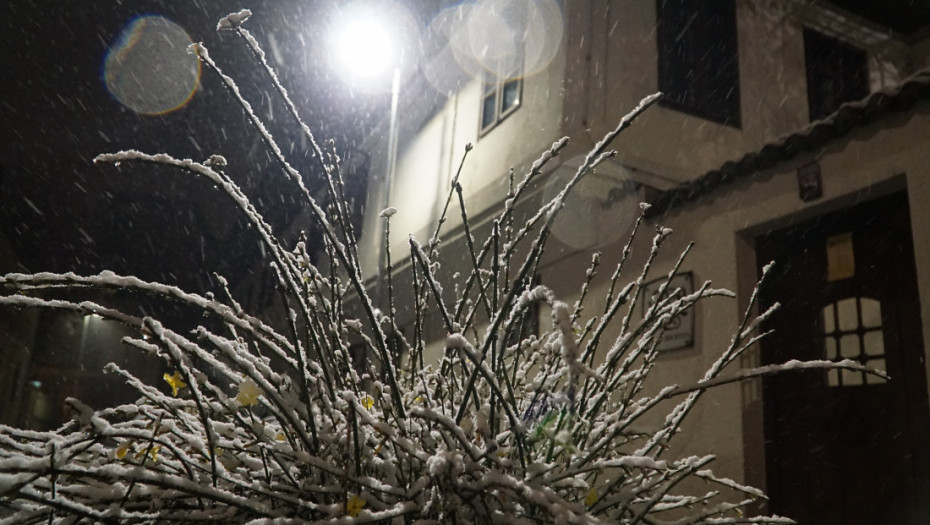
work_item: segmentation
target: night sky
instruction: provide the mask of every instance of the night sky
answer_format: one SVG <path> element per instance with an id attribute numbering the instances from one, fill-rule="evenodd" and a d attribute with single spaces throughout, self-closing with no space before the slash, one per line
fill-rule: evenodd
<path id="1" fill-rule="evenodd" d="M 223 16 L 244 7 L 255 13 L 245 26 L 260 40 L 302 115 L 320 139 L 334 139 L 341 154 L 351 158 L 361 137 L 386 110 L 389 94 L 355 94 L 338 79 L 322 55 L 333 2 L 185 1 L 66 2 L 43 0 L 13 0 L 0 9 L 0 231 L 17 262 L 1 271 L 73 271 L 92 274 L 104 269 L 179 285 L 194 292 L 209 289 L 212 270 L 236 280 L 253 269 L 259 260 L 258 238 L 249 232 L 227 198 L 204 181 L 168 168 L 124 164 L 119 168 L 91 163 L 95 154 L 131 148 L 201 161 L 217 152 L 230 160 L 227 172 L 250 195 L 271 224 L 279 230 L 300 211 L 293 190 L 273 163 L 236 103 L 214 74 L 204 68 L 197 91 L 181 109 L 157 116 L 142 115 L 121 105 L 108 91 L 103 78 L 103 63 L 124 28 L 140 15 L 158 14 L 184 28 L 193 41 L 202 41 L 225 72 L 235 78 L 257 112 L 264 117 L 292 164 L 306 174 L 311 187 L 320 180 L 307 145 L 239 38 L 229 32 L 217 33 L 215 24 Z"/>

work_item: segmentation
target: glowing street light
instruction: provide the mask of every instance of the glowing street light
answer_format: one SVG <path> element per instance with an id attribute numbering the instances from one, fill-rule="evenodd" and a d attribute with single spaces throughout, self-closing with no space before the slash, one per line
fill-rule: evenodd
<path id="1" fill-rule="evenodd" d="M 416 25 L 409 13 L 400 5 L 390 1 L 359 0 L 347 6 L 341 11 L 334 24 L 333 43 L 334 69 L 352 86 L 368 92 L 386 84 L 386 73 L 392 70 L 390 115 L 388 135 L 388 150 L 385 169 L 385 183 L 382 209 L 387 209 L 390 203 L 390 186 L 396 175 L 398 122 L 397 113 L 402 70 L 411 63 L 414 53 L 408 52 L 416 40 Z M 379 264 L 383 263 L 386 257 L 383 246 L 379 246 Z"/>
<path id="2" fill-rule="evenodd" d="M 386 71 L 392 70 L 390 120 L 389 124 L 387 165 L 385 171 L 388 182 L 393 181 L 396 167 L 397 133 L 397 112 L 403 56 L 402 48 L 397 38 L 393 38 L 386 21 L 397 16 L 394 12 L 400 7 L 389 3 L 376 4 L 369 2 L 357 2 L 345 8 L 337 25 L 336 44 L 337 68 L 353 84 L 365 83 L 369 89 L 383 82 Z M 385 192 L 384 209 L 388 206 L 389 184 Z M 394 28 L 396 34 L 403 28 Z M 402 16 L 405 11 L 398 11 Z"/>
<path id="3" fill-rule="evenodd" d="M 393 181 L 396 167 L 397 141 L 397 113 L 403 57 L 402 47 L 397 38 L 392 37 L 392 31 L 388 29 L 387 20 L 402 18 L 407 14 L 401 7 L 389 2 L 377 3 L 360 1 L 346 7 L 336 25 L 337 30 L 335 34 L 336 54 L 338 58 L 337 69 L 353 84 L 365 83 L 369 89 L 383 82 L 385 74 L 388 70 L 392 70 L 390 117 L 388 139 L 388 153 L 385 172 L 387 184 L 385 190 L 383 208 L 387 207 L 389 203 L 390 182 Z M 393 35 L 399 34 L 404 28 L 402 26 L 393 28 Z"/>
<path id="4" fill-rule="evenodd" d="M 386 91 L 388 72 L 395 72 L 411 65 L 411 51 L 416 45 L 418 33 L 415 21 L 406 8 L 390 0 L 358 0 L 341 7 L 331 22 L 329 43 L 331 68 L 356 90 L 369 92 Z"/>
<path id="5" fill-rule="evenodd" d="M 341 28 L 338 35 L 337 49 L 339 54 L 338 59 L 341 67 L 345 68 L 346 72 L 354 78 L 367 80 L 378 79 L 391 67 L 397 70 L 399 65 L 398 52 L 394 49 L 396 45 L 383 23 L 371 17 L 350 20 L 345 27 Z"/>

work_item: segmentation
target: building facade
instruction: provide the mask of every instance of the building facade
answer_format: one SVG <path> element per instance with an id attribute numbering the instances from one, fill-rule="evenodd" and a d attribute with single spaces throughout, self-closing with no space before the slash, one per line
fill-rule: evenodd
<path id="1" fill-rule="evenodd" d="M 807 371 L 725 386 L 711 391 L 691 416 L 678 445 L 685 451 L 716 453 L 716 473 L 763 488 L 771 495 L 769 511 L 790 515 L 801 523 L 922 523 L 930 514 L 925 497 L 930 489 L 930 460 L 925 450 L 930 428 L 925 350 L 930 344 L 930 226 L 930 95 L 928 11 L 893 3 L 878 13 L 859 2 L 634 0 L 603 2 L 573 0 L 559 5 L 560 33 L 557 48 L 527 54 L 533 32 L 523 25 L 513 38 L 525 47 L 514 67 L 447 74 L 436 96 L 436 71 L 471 68 L 454 41 L 475 28 L 464 9 L 446 14 L 458 33 L 446 31 L 400 103 L 397 162 L 391 178 L 373 161 L 360 253 L 373 281 L 383 255 L 382 208 L 395 206 L 390 244 L 395 263 L 408 253 L 407 235 L 426 241 L 432 233 L 453 180 L 460 183 L 476 233 L 489 230 L 488 219 L 507 197 L 510 167 L 519 176 L 554 142 L 567 135 L 571 141 L 530 192 L 528 209 L 538 208 L 572 174 L 583 156 L 646 95 L 662 91 L 663 101 L 649 109 L 611 146 L 619 152 L 580 185 L 557 223 L 539 279 L 566 301 L 574 298 L 594 251 L 602 251 L 605 269 L 617 260 L 641 200 L 652 202 L 646 225 L 671 227 L 679 247 L 696 241 L 682 268 L 696 284 L 707 280 L 736 292 L 736 301 L 710 300 L 695 311 L 693 325 L 662 353 L 653 378 L 660 385 L 694 382 L 726 347 L 766 262 L 776 262 L 770 281 L 761 291 L 761 308 L 779 302 L 783 309 L 765 326 L 776 331 L 740 363 L 746 367 L 803 359 L 853 359 L 888 373 L 892 381 L 846 371 Z M 457 211 L 446 222 L 444 269 L 451 274 L 463 263 L 450 254 L 463 234 Z M 373 135 L 366 147 L 373 159 L 387 157 L 387 128 Z M 673 248 L 659 257 L 654 276 L 666 274 L 680 254 Z M 591 298 L 603 297 L 608 275 L 595 280 Z M 634 260 L 643 261 L 648 247 L 643 240 L 634 246 Z M 543 68 L 535 58 L 547 53 Z"/>

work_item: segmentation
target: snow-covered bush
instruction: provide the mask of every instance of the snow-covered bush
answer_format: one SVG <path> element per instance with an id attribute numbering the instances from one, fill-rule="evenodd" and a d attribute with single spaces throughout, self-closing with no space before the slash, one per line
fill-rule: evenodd
<path id="1" fill-rule="evenodd" d="M 632 242 L 643 221 L 640 217 L 610 282 L 606 310 L 582 323 L 581 310 L 597 265 L 596 258 L 574 305 L 565 304 L 544 286 L 525 286 L 541 262 L 551 226 L 571 186 L 610 154 L 609 143 L 658 97 L 648 97 L 592 150 L 564 191 L 526 223 L 515 224 L 514 210 L 529 185 L 568 142 L 557 141 L 512 188 L 487 239 L 465 239 L 472 271 L 455 283 L 441 282 L 435 271 L 441 229 L 424 246 L 411 238 L 412 283 L 388 280 L 391 287 L 412 286 L 416 316 L 412 338 L 405 338 L 395 325 L 394 304 L 376 305 L 367 293 L 342 192 L 338 157 L 322 150 L 307 127 L 300 123 L 328 180 L 329 214 L 317 201 L 235 85 L 200 46 L 192 46 L 205 66 L 224 81 L 309 209 L 322 238 L 285 247 L 244 194 L 224 172 L 225 159 L 215 155 L 203 162 L 132 151 L 100 155 L 95 161 L 127 169 L 140 162 L 187 171 L 221 188 L 238 206 L 264 244 L 287 317 L 270 323 L 239 305 L 225 286 L 216 296 L 191 294 L 173 286 L 112 274 L 8 274 L 0 278 L 0 305 L 17 308 L 48 308 L 102 316 L 136 328 L 137 336 L 124 339 L 126 347 L 165 358 L 173 370 L 161 385 L 145 384 L 113 363 L 108 368 L 138 390 L 138 403 L 97 410 L 69 398 L 74 420 L 49 433 L 0 426 L 0 509 L 1 521 L 21 523 L 93 521 L 423 523 L 787 523 L 783 517 L 745 517 L 742 509 L 763 496 L 758 490 L 716 476 L 708 468 L 714 456 L 676 457 L 671 442 L 706 388 L 775 370 L 725 371 L 758 337 L 751 307 L 731 341 L 697 384 L 646 391 L 645 381 L 656 363 L 657 346 L 668 321 L 707 297 L 733 294 L 704 285 L 688 296 L 666 288 L 687 254 L 686 249 L 642 319 L 633 313 L 648 272 L 670 230 L 657 228 L 647 261 L 624 286 Z M 202 312 L 205 325 L 189 333 L 94 302 L 72 300 L 74 289 L 115 289 L 164 297 Z M 248 15 L 245 11 L 223 18 L 218 27 L 239 34 L 297 121 L 297 112 L 254 39 L 241 25 Z M 438 319 L 446 335 L 443 359 L 433 364 L 423 360 L 428 319 Z M 550 331 L 519 338 L 535 302 L 548 302 L 554 315 Z M 680 489 L 686 479 L 702 480 L 717 488 L 695 495 Z M 363 345 L 371 367 L 355 366 L 349 342 Z M 860 369 L 855 363 L 789 363 L 788 368 L 837 366 Z M 322 252 L 325 265 L 312 265 L 309 250 Z M 348 304 L 357 305 L 359 316 L 350 316 Z M 454 287 L 454 305 L 444 300 Z"/>

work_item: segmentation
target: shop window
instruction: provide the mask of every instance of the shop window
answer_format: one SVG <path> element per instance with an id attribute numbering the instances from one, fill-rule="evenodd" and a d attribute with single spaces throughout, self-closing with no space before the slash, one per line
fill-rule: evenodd
<path id="1" fill-rule="evenodd" d="M 660 104 L 670 108 L 727 125 L 740 127 L 740 107 L 738 49 L 736 26 L 736 9 L 734 0 L 657 0 L 658 86 L 664 96 Z"/>

